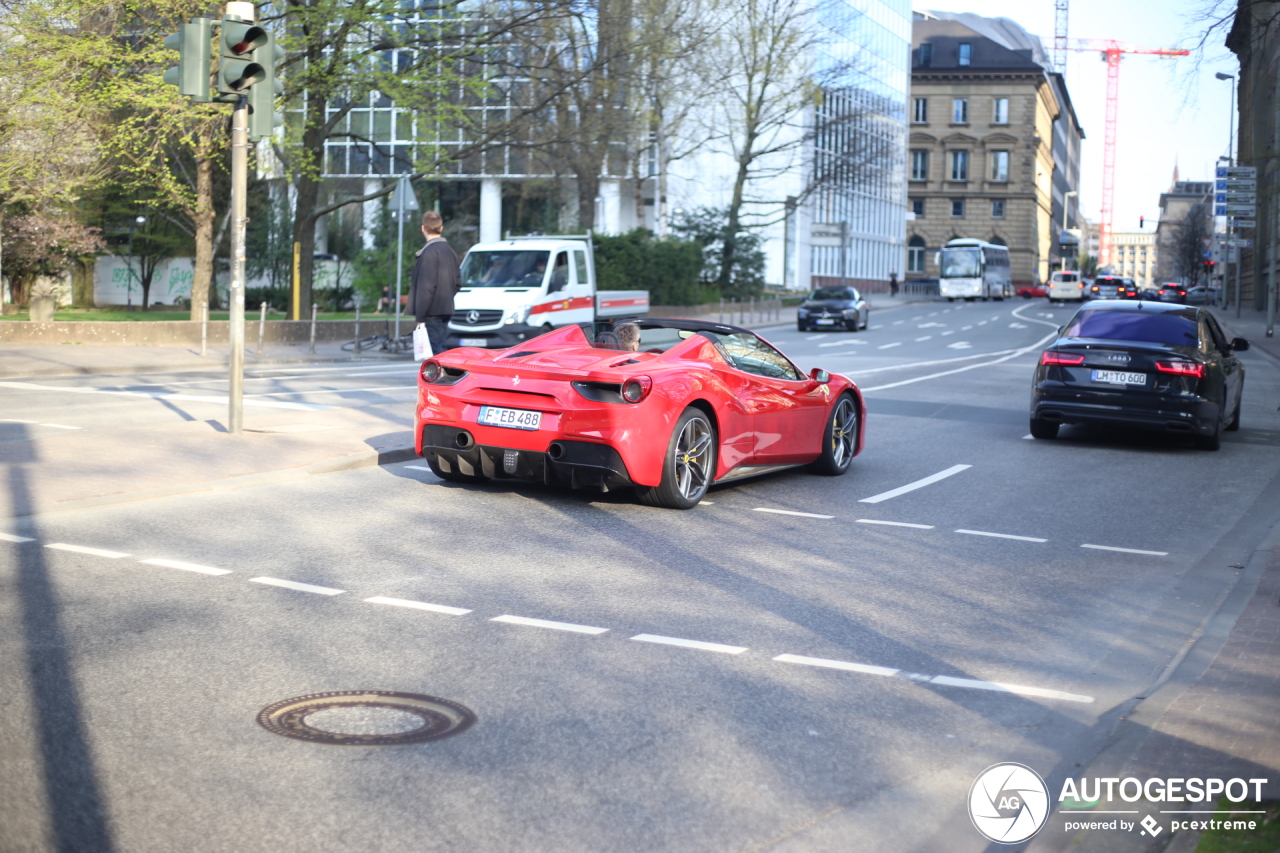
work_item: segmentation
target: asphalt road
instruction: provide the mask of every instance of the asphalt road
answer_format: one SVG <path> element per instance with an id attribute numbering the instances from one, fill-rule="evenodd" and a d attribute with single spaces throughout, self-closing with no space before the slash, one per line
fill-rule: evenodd
<path id="1" fill-rule="evenodd" d="M 1250 351 L 1241 428 L 1214 454 L 1164 436 L 1067 428 L 1052 442 L 1026 437 L 1031 367 L 1045 339 L 1071 312 L 1039 302 L 915 305 L 875 313 L 867 332 L 806 334 L 787 326 L 763 332 L 801 364 L 850 374 L 868 394 L 868 446 L 844 478 L 785 473 L 716 488 L 689 513 L 640 507 L 629 495 L 558 491 L 531 484 L 446 485 L 415 463 L 332 474 L 265 486 L 44 516 L 7 531 L 0 554 L 0 850 L 191 851 L 483 850 L 520 851 L 977 851 L 987 849 L 964 810 L 974 776 L 995 761 L 1022 761 L 1057 783 L 1096 753 L 1117 717 L 1158 678 L 1237 579 L 1239 565 L 1280 508 L 1280 365 Z M 474 710 L 476 725 L 452 738 L 395 747 L 329 746 L 276 736 L 255 722 L 271 703 L 316 692 L 376 689 L 440 696 Z M 138 390 L 132 379 L 96 377 L 0 385 L 6 416 L 93 429 L 183 416 L 202 417 L 212 402 L 65 390 L 76 388 Z M 385 404 L 411 368 L 386 366 L 254 376 L 256 399 L 323 405 Z M 218 396 L 218 384 L 186 377 L 140 377 L 167 395 Z M 1045 850 L 1068 837 L 1056 815 L 1037 842 Z"/>

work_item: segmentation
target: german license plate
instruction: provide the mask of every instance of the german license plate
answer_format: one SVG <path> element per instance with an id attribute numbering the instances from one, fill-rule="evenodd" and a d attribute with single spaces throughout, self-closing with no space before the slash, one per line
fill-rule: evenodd
<path id="1" fill-rule="evenodd" d="M 1124 385 L 1146 385 L 1147 374 L 1139 372 L 1130 372 L 1103 370 L 1092 370 L 1092 380 L 1100 383 Z"/>
<path id="2" fill-rule="evenodd" d="M 835 319 L 818 319 L 816 322 L 821 325 L 830 325 L 835 323 Z"/>
<path id="3" fill-rule="evenodd" d="M 483 338 L 459 338 L 459 346 L 466 347 L 485 347 L 487 343 L 487 339 Z"/>
<path id="4" fill-rule="evenodd" d="M 479 414 L 478 421 L 482 425 L 535 431 L 540 428 L 541 412 L 488 406 L 482 406 Z"/>

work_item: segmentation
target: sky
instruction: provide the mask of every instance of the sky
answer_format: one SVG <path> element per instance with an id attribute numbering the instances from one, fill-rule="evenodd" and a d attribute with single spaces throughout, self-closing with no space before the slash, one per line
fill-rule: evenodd
<path id="1" fill-rule="evenodd" d="M 1149 232 L 1159 214 L 1159 195 L 1170 187 L 1176 162 L 1180 180 L 1212 180 L 1217 157 L 1228 155 L 1233 81 L 1215 80 L 1215 72 L 1237 75 L 1237 60 L 1222 44 L 1226 33 L 1218 33 L 1199 57 L 1195 51 L 1204 25 L 1195 23 L 1193 15 L 1213 0 L 1070 0 L 1068 37 L 1113 39 L 1143 48 L 1184 48 L 1193 50 L 1192 56 L 1172 58 L 1129 54 L 1122 59 L 1119 76 L 1113 229 L 1117 231 L 1138 231 L 1140 216 L 1145 216 Z M 1072 52 L 1068 56 L 1065 76 L 1070 97 L 1086 137 L 1082 149 L 1080 201 L 1083 215 L 1097 222 L 1101 208 L 1107 65 L 1097 52 Z M 914 9 L 973 13 L 987 17 L 1008 17 L 1039 38 L 1051 55 L 1054 35 L 1054 0 L 913 0 Z"/>

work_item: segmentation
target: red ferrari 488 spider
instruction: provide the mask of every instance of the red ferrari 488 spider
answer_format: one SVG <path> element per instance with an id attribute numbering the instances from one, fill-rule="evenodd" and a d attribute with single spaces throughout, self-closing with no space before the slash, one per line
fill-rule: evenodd
<path id="1" fill-rule="evenodd" d="M 640 351 L 626 351 L 607 328 L 592 342 L 580 326 L 567 326 L 505 350 L 456 348 L 422 362 L 416 413 L 416 449 L 440 478 L 474 484 L 495 477 L 530 479 L 573 487 L 635 488 L 641 500 L 650 505 L 686 509 L 697 505 L 711 484 L 800 464 L 826 476 L 844 474 L 863 445 L 865 407 L 859 390 L 850 379 L 815 368 L 807 377 L 777 349 L 747 329 L 697 321 L 648 319 L 636 321 L 641 330 Z"/>

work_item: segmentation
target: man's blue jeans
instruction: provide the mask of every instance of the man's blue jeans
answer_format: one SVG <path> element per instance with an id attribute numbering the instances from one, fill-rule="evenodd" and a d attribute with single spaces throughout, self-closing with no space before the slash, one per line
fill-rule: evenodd
<path id="1" fill-rule="evenodd" d="M 449 314 L 440 316 L 427 316 L 423 321 L 427 332 L 433 354 L 439 354 L 446 349 L 445 342 L 447 335 L 447 324 L 450 318 Z"/>

